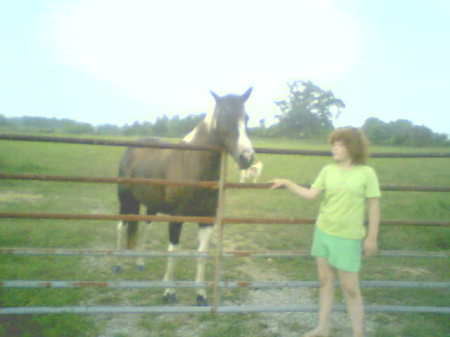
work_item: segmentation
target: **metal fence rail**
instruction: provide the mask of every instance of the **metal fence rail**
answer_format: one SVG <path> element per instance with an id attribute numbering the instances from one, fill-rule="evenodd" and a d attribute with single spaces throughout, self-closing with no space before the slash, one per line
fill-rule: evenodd
<path id="1" fill-rule="evenodd" d="M 97 145 L 109 146 L 130 147 L 128 146 L 137 147 L 155 148 L 166 149 L 191 150 L 192 151 L 221 151 L 221 147 L 209 146 L 196 146 L 184 144 L 176 144 L 158 141 L 151 143 L 147 141 L 137 141 L 113 140 L 89 138 L 60 137 L 44 136 L 14 135 L 16 134 L 0 134 L 0 140 L 26 141 L 39 142 L 46 142 L 65 143 L 74 144 Z"/>
<path id="2" fill-rule="evenodd" d="M 173 216 L 133 215 L 127 214 L 123 215 L 113 214 L 82 214 L 60 213 L 26 213 L 4 212 L 0 212 L 0 218 L 31 219 L 44 219 L 87 220 L 117 220 L 140 221 L 171 222 L 170 221 L 178 222 L 197 223 L 214 223 L 217 218 L 211 217 L 181 216 Z M 223 224 L 270 224 L 274 225 L 285 224 L 291 225 L 308 224 L 315 224 L 315 218 L 251 218 L 223 217 Z M 421 221 L 407 220 L 383 220 L 379 223 L 382 225 L 405 226 L 450 227 L 450 221 L 443 221 L 425 220 Z"/>
<path id="3" fill-rule="evenodd" d="M 6 280 L 0 282 L 0 288 L 101 288 L 124 289 L 172 288 L 194 288 L 213 287 L 215 282 L 173 281 L 78 281 L 40 281 Z M 256 288 L 260 289 L 275 288 L 318 288 L 321 284 L 316 281 L 229 281 L 227 280 L 218 282 L 219 287 L 228 289 L 243 288 Z M 450 289 L 450 282 L 423 282 L 401 281 L 359 281 L 362 288 L 407 288 L 430 289 Z M 338 281 L 335 285 L 339 285 Z"/>
<path id="4" fill-rule="evenodd" d="M 90 306 L 77 306 L 55 307 L 26 307 L 0 308 L 0 315 L 8 315 L 29 314 L 33 315 L 40 314 L 174 314 L 197 313 L 276 313 L 299 312 L 318 312 L 318 306 L 304 305 L 269 306 L 249 305 L 243 305 L 241 306 L 226 306 L 210 307 L 188 306 Z M 445 314 L 450 314 L 450 307 L 412 306 L 380 305 L 368 305 L 364 307 L 365 312 L 377 313 L 381 312 L 406 313 L 422 313 Z M 337 305 L 333 307 L 333 311 L 346 311 L 345 305 Z"/>
<path id="5" fill-rule="evenodd" d="M 218 189 L 218 181 L 179 181 L 160 179 L 132 178 L 110 177 L 82 177 L 49 175 L 27 174 L 16 174 L 0 173 L 0 179 L 13 180 L 32 180 L 43 181 L 66 182 L 98 183 L 119 184 L 131 184 L 154 185 L 184 186 L 209 188 L 214 189 Z M 384 191 L 403 191 L 426 192 L 450 192 L 450 187 L 432 186 L 404 186 L 382 185 L 379 187 Z M 273 185 L 270 183 L 225 183 L 224 187 L 228 189 L 269 189 Z M 310 184 L 299 184 L 308 188 Z"/>
<path id="6" fill-rule="evenodd" d="M 8 134 L 0 134 L 0 140 L 28 141 L 65 143 L 94 145 L 115 146 L 147 147 L 154 148 L 188 150 L 198 150 L 221 151 L 221 148 L 212 146 L 198 146 L 160 142 L 151 144 L 144 141 L 123 141 L 89 138 L 52 137 L 48 136 L 35 136 Z M 376 158 L 450 158 L 450 152 L 427 152 L 405 153 L 395 153 L 397 152 L 387 153 L 381 152 L 379 153 L 371 153 L 370 156 Z M 318 156 L 330 156 L 332 152 L 328 151 L 300 150 L 265 148 L 256 147 L 254 149 L 256 153 L 272 154 L 293 155 Z"/>
<path id="7" fill-rule="evenodd" d="M 171 252 L 165 251 L 137 251 L 109 249 L 75 249 L 53 248 L 0 248 L 0 255 L 31 256 L 89 256 L 129 258 L 144 257 L 148 258 L 163 257 L 180 257 L 210 258 L 214 256 L 210 253 L 204 253 L 192 250 L 178 251 Z M 259 258 L 277 258 L 306 257 L 311 258 L 310 250 L 282 250 L 272 251 L 224 250 L 222 256 L 226 258 L 250 257 Z M 381 250 L 375 258 L 379 257 L 424 258 L 450 258 L 450 252 L 432 251 L 425 252 L 423 251 L 395 251 Z"/>

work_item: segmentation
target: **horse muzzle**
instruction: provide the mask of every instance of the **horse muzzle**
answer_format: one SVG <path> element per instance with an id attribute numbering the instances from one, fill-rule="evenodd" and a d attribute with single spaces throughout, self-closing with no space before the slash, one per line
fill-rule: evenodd
<path id="1" fill-rule="evenodd" d="M 252 151 L 246 151 L 242 153 L 241 153 L 238 158 L 238 164 L 240 168 L 241 169 L 245 169 L 249 168 L 252 164 L 254 160 L 254 152 Z"/>

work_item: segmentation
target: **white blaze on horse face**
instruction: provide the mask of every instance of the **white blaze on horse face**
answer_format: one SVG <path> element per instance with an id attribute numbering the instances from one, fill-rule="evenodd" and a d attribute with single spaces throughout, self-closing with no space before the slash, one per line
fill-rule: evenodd
<path id="1" fill-rule="evenodd" d="M 239 137 L 238 140 L 238 150 L 239 156 L 244 156 L 247 160 L 251 160 L 254 154 L 254 150 L 250 140 L 248 137 L 246 130 L 246 126 L 244 120 L 240 120 L 238 124 Z"/>

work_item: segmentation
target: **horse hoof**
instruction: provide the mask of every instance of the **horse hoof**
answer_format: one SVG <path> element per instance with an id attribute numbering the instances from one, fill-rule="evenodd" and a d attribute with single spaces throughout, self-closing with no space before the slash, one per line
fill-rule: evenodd
<path id="1" fill-rule="evenodd" d="M 136 269 L 141 272 L 145 271 L 145 266 L 143 265 L 138 265 L 137 264 Z"/>
<path id="2" fill-rule="evenodd" d="M 177 299 L 176 294 L 168 293 L 170 294 L 165 294 L 163 297 L 163 301 L 168 304 L 173 304 L 177 303 Z"/>
<path id="3" fill-rule="evenodd" d="M 198 295 L 196 299 L 198 307 L 199 306 L 208 306 L 208 302 L 206 298 L 204 296 L 200 295 Z"/>
<path id="4" fill-rule="evenodd" d="M 116 274 L 121 273 L 122 271 L 122 267 L 120 266 L 113 266 L 112 268 L 112 272 Z"/>

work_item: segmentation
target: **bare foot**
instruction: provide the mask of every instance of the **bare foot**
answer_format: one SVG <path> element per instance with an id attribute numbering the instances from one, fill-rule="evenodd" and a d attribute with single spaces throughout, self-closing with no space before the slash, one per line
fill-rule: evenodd
<path id="1" fill-rule="evenodd" d="M 329 335 L 329 330 L 327 329 L 319 328 L 319 327 L 313 330 L 308 332 L 301 337 L 328 337 Z"/>

